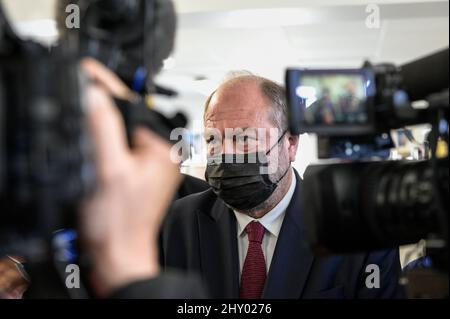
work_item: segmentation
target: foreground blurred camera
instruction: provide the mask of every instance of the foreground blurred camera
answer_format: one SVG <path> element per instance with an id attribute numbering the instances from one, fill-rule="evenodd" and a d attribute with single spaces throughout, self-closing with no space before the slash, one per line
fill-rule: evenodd
<path id="1" fill-rule="evenodd" d="M 59 30 L 62 38 L 69 39 L 77 43 L 80 56 L 94 57 L 116 73 L 130 88 L 139 93 L 161 93 L 171 95 L 176 93 L 168 89 L 162 88 L 154 83 L 154 78 L 163 66 L 163 60 L 168 57 L 174 46 L 176 26 L 176 17 L 173 3 L 168 0 L 59 0 L 58 5 L 58 12 L 63 14 L 67 5 L 76 4 L 80 9 L 80 28 L 69 29 L 65 27 L 65 15 L 60 13 L 57 17 Z"/>
<path id="2" fill-rule="evenodd" d="M 21 40 L 13 33 L 0 7 L 0 194 L 1 213 L 0 234 L 0 248 L 10 253 L 20 251 L 22 255 L 28 256 L 41 253 L 45 246 L 41 240 L 51 235 L 51 231 L 68 224 L 73 224 L 71 220 L 79 202 L 94 185 L 93 165 L 90 142 L 88 137 L 84 111 L 81 103 L 80 78 L 77 62 L 77 54 L 66 45 L 62 45 L 51 51 L 36 42 Z"/>
<path id="3" fill-rule="evenodd" d="M 304 185 L 302 191 L 309 244 L 318 252 L 344 253 L 386 248 L 419 241 L 427 237 L 434 247 L 446 252 L 436 259 L 437 266 L 448 269 L 448 153 L 436 155 L 437 143 L 448 145 L 448 49 L 442 51 L 399 67 L 387 64 L 373 66 L 366 62 L 361 69 L 312 70 L 308 69 L 289 69 L 286 74 L 286 82 L 289 111 L 290 130 L 294 133 L 317 133 L 319 158 L 329 160 L 322 164 L 308 166 L 304 176 Z M 388 160 L 389 150 L 394 146 L 389 131 L 420 123 L 431 124 L 431 130 L 428 136 L 428 148 L 422 160 L 400 161 Z"/>
<path id="4" fill-rule="evenodd" d="M 172 129 L 185 126 L 186 118 L 180 112 L 170 119 L 150 108 L 144 95 L 148 93 L 156 93 L 153 78 L 172 49 L 175 29 L 175 14 L 173 4 L 167 0 L 75 0 L 59 2 L 58 18 L 61 37 L 57 46 L 49 48 L 33 41 L 20 39 L 13 31 L 0 5 L 0 217 L 0 257 L 6 254 L 16 254 L 29 261 L 51 259 L 54 253 L 51 244 L 55 231 L 64 228 L 75 228 L 78 205 L 95 188 L 96 178 L 92 148 L 86 125 L 83 98 L 84 87 L 88 80 L 79 67 L 80 58 L 90 56 L 104 63 L 134 90 L 135 94 L 131 100 L 114 100 L 123 117 L 129 139 L 135 127 L 146 126 L 170 142 Z M 80 29 L 65 29 L 65 4 L 80 5 Z"/>

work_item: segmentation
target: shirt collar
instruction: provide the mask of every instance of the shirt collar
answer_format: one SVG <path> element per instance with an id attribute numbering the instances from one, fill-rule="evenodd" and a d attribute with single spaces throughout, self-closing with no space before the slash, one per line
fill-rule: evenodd
<path id="1" fill-rule="evenodd" d="M 272 210 L 265 214 L 262 218 L 256 219 L 249 216 L 245 214 L 234 211 L 238 224 L 238 235 L 242 236 L 247 225 L 251 222 L 256 220 L 262 224 L 265 228 L 269 232 L 276 237 L 278 237 L 282 224 L 286 210 L 292 198 L 295 189 L 296 183 L 296 178 L 291 169 L 291 175 L 292 177 L 290 186 L 286 194 L 281 200 Z"/>

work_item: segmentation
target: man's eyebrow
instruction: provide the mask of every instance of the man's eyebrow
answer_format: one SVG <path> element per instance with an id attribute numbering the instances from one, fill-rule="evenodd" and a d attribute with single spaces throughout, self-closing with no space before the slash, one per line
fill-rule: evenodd
<path id="1" fill-rule="evenodd" d="M 241 128 L 233 128 L 233 130 L 239 129 L 239 131 L 233 131 L 234 134 L 233 135 L 239 136 L 243 136 L 251 134 L 252 135 L 258 134 L 258 132 L 257 128 L 253 127 L 245 127 Z M 215 138 L 217 136 L 216 135 L 212 133 L 208 133 L 207 131 L 204 131 L 203 135 L 205 139 L 207 139 L 211 137 Z M 224 133 L 223 132 L 219 132 L 222 133 L 218 135 L 221 137 L 224 137 Z"/>

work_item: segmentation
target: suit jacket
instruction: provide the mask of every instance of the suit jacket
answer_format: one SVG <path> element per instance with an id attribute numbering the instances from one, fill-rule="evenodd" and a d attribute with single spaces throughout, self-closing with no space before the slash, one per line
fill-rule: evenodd
<path id="1" fill-rule="evenodd" d="M 287 209 L 266 281 L 262 298 L 278 299 L 305 298 L 393 298 L 399 296 L 398 277 L 401 269 L 397 249 L 360 254 L 319 257 L 314 256 L 305 244 L 302 205 L 300 194 L 301 180 L 296 171 L 297 182 L 293 197 Z M 236 218 L 231 209 L 210 190 L 188 196 L 175 202 L 163 226 L 161 244 L 161 263 L 167 268 L 176 268 L 200 274 L 210 296 L 214 298 L 239 298 L 239 269 Z M 367 288 L 365 283 L 368 274 L 365 267 L 370 264 L 378 264 L 380 271 L 380 288 Z"/>

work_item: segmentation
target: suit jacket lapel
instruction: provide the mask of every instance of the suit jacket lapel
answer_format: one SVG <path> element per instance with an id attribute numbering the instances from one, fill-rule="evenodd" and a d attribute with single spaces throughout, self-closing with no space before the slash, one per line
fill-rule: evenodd
<path id="1" fill-rule="evenodd" d="M 304 243 L 304 224 L 302 214 L 302 201 L 300 191 L 300 177 L 294 169 L 297 182 L 293 197 L 287 209 L 286 213 L 277 243 L 268 276 L 266 282 L 263 298 L 273 299 L 282 298 L 300 298 L 302 294 L 314 257 Z"/>
<path id="2" fill-rule="evenodd" d="M 210 288 L 209 292 L 213 298 L 238 298 L 239 294 L 239 269 L 236 222 L 235 217 L 231 210 L 221 200 L 217 198 L 210 212 L 197 211 L 198 218 L 201 267 L 205 282 Z"/>

